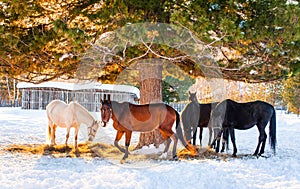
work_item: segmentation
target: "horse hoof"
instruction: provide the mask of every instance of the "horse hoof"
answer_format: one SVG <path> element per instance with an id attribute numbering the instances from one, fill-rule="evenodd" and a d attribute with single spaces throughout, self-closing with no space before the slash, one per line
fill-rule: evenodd
<path id="1" fill-rule="evenodd" d="M 122 159 L 122 160 L 126 160 L 128 158 L 128 154 L 125 154 Z"/>
<path id="2" fill-rule="evenodd" d="M 177 155 L 176 154 L 173 158 L 173 160 L 178 161 L 179 159 Z"/>
<path id="3" fill-rule="evenodd" d="M 121 159 L 120 162 L 122 164 L 126 163 L 126 160 L 125 159 Z"/>

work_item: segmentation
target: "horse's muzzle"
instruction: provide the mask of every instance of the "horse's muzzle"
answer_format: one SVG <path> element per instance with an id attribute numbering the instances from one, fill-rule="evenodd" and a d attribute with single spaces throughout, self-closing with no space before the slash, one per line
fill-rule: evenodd
<path id="1" fill-rule="evenodd" d="M 103 121 L 102 122 L 102 127 L 106 127 L 107 122 Z"/>

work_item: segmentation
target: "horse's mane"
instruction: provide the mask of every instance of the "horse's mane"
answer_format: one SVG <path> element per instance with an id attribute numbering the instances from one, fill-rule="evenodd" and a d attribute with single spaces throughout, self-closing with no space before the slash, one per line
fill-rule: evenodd
<path id="1" fill-rule="evenodd" d="M 70 105 L 74 104 L 75 107 L 79 107 L 81 111 L 85 112 L 86 113 L 94 119 L 94 118 L 87 109 L 80 104 L 76 101 L 72 101 L 68 104 Z"/>

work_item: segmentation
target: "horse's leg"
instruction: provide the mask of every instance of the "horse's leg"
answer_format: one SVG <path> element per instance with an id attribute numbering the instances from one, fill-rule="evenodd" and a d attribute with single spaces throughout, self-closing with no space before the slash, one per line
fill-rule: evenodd
<path id="1" fill-rule="evenodd" d="M 177 134 L 175 133 L 173 133 L 172 129 L 172 125 L 165 125 L 161 127 L 160 125 L 159 130 L 165 140 L 167 140 L 167 146 L 166 144 L 164 152 L 163 154 L 167 153 L 171 141 L 170 138 L 172 139 L 174 143 L 172 152 L 173 158 L 173 159 L 178 160 L 178 158 L 176 154 L 178 139 Z M 165 128 L 162 128 L 163 127 Z"/>
<path id="2" fill-rule="evenodd" d="M 168 152 L 171 141 L 171 140 L 170 136 L 165 142 L 165 148 L 163 152 L 164 153 Z"/>
<path id="3" fill-rule="evenodd" d="M 258 123 L 257 125 L 259 132 L 258 144 L 256 149 L 253 155 L 255 155 L 255 156 L 263 154 L 264 152 L 265 145 L 267 137 L 265 130 L 265 126 L 262 126 L 267 124 L 268 123 L 262 124 L 263 123 Z M 259 153 L 258 152 L 259 150 L 261 144 L 261 149 Z"/>
<path id="4" fill-rule="evenodd" d="M 267 135 L 264 130 L 264 138 L 262 144 L 261 149 L 258 155 L 262 155 L 264 152 L 266 142 L 267 136 Z"/>
<path id="5" fill-rule="evenodd" d="M 228 128 L 229 130 L 231 141 L 233 145 L 233 154 L 231 154 L 235 157 L 236 157 L 237 149 L 235 139 L 235 134 L 234 129 L 235 128 L 232 127 Z"/>
<path id="6" fill-rule="evenodd" d="M 200 127 L 199 139 L 200 141 L 200 146 L 202 146 L 202 141 L 203 131 L 203 127 Z"/>
<path id="7" fill-rule="evenodd" d="M 71 129 L 70 125 L 68 128 L 67 126 L 67 131 L 65 144 L 67 148 L 67 145 L 70 133 L 70 127 Z"/>
<path id="8" fill-rule="evenodd" d="M 118 141 L 119 143 L 119 141 L 122 137 L 125 132 L 123 131 L 117 131 L 116 137 L 114 143 L 114 144 L 121 152 L 125 153 L 125 149 L 119 146 Z"/>
<path id="9" fill-rule="evenodd" d="M 74 133 L 75 137 L 74 135 L 75 141 L 75 149 L 78 150 L 78 143 L 77 142 L 79 129 L 80 125 L 78 126 L 76 126 L 75 129 Z"/>
<path id="10" fill-rule="evenodd" d="M 222 147 L 221 152 L 224 152 L 225 151 L 225 147 L 226 147 L 226 151 L 230 150 L 229 149 L 229 129 L 224 129 L 223 132 L 222 143 Z"/>
<path id="11" fill-rule="evenodd" d="M 221 153 L 225 151 L 225 147 L 228 139 L 228 129 L 224 129 L 223 134 L 222 140 L 222 144 Z"/>
<path id="12" fill-rule="evenodd" d="M 54 145 L 56 145 L 55 138 L 56 127 L 58 127 L 53 123 L 52 122 L 51 133 L 51 143 L 52 147 Z"/>
<path id="13" fill-rule="evenodd" d="M 160 127 L 158 128 L 161 134 L 165 141 L 165 148 L 161 156 L 159 157 L 162 158 L 167 158 L 167 152 L 168 152 L 171 141 L 171 135 L 173 134 L 168 134 L 168 132 L 167 132 Z"/>
<path id="14" fill-rule="evenodd" d="M 209 131 L 209 135 L 208 146 L 210 146 L 211 148 L 212 144 L 211 142 L 212 136 L 212 128 L 210 127 L 208 127 Z"/>
<path id="15" fill-rule="evenodd" d="M 175 133 L 174 132 L 171 136 L 172 139 L 174 143 L 173 147 L 172 156 L 173 154 L 173 159 L 178 160 L 178 158 L 176 154 L 178 139 L 177 135 Z"/>
<path id="16" fill-rule="evenodd" d="M 195 131 L 193 128 L 194 132 L 193 130 L 193 144 L 195 147 L 196 143 L 196 138 L 197 130 L 197 126 L 194 127 L 196 127 Z"/>
<path id="17" fill-rule="evenodd" d="M 212 142 L 210 143 L 209 141 L 210 145 L 209 143 L 210 148 L 214 148 L 215 150 L 216 146 L 216 143 L 218 139 L 218 135 L 217 130 L 214 129 L 213 134 L 214 132 L 214 137 Z M 211 140 L 212 134 L 212 127 L 210 131 L 211 132 L 210 135 L 210 139 L 208 140 Z"/>
<path id="18" fill-rule="evenodd" d="M 126 150 L 125 148 L 125 154 L 123 158 L 124 161 L 127 157 L 128 159 L 128 153 L 129 155 L 128 149 L 129 147 L 132 134 L 132 131 L 128 131 L 126 132 L 125 133 L 125 146 Z"/>
<path id="19" fill-rule="evenodd" d="M 223 129 L 221 129 L 217 135 L 216 140 L 216 153 L 218 153 L 220 148 L 220 140 L 222 135 Z"/>

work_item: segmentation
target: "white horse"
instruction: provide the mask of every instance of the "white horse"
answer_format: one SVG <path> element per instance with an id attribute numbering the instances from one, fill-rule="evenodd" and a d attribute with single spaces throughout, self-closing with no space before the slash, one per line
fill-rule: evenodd
<path id="1" fill-rule="evenodd" d="M 71 127 L 75 127 L 75 148 L 78 149 L 77 143 L 77 139 L 79 130 L 81 124 L 85 124 L 87 127 L 89 137 L 88 141 L 92 141 L 96 134 L 97 130 L 99 126 L 99 121 L 96 121 L 92 115 L 82 106 L 76 102 L 71 102 L 68 104 L 60 100 L 53 100 L 47 105 L 46 109 L 48 120 L 48 126 L 47 143 L 49 143 L 51 138 L 51 146 L 56 145 L 55 140 L 55 135 L 56 127 L 58 126 L 63 128 L 67 128 L 67 131 L 65 144 L 67 145 L 69 134 Z"/>

